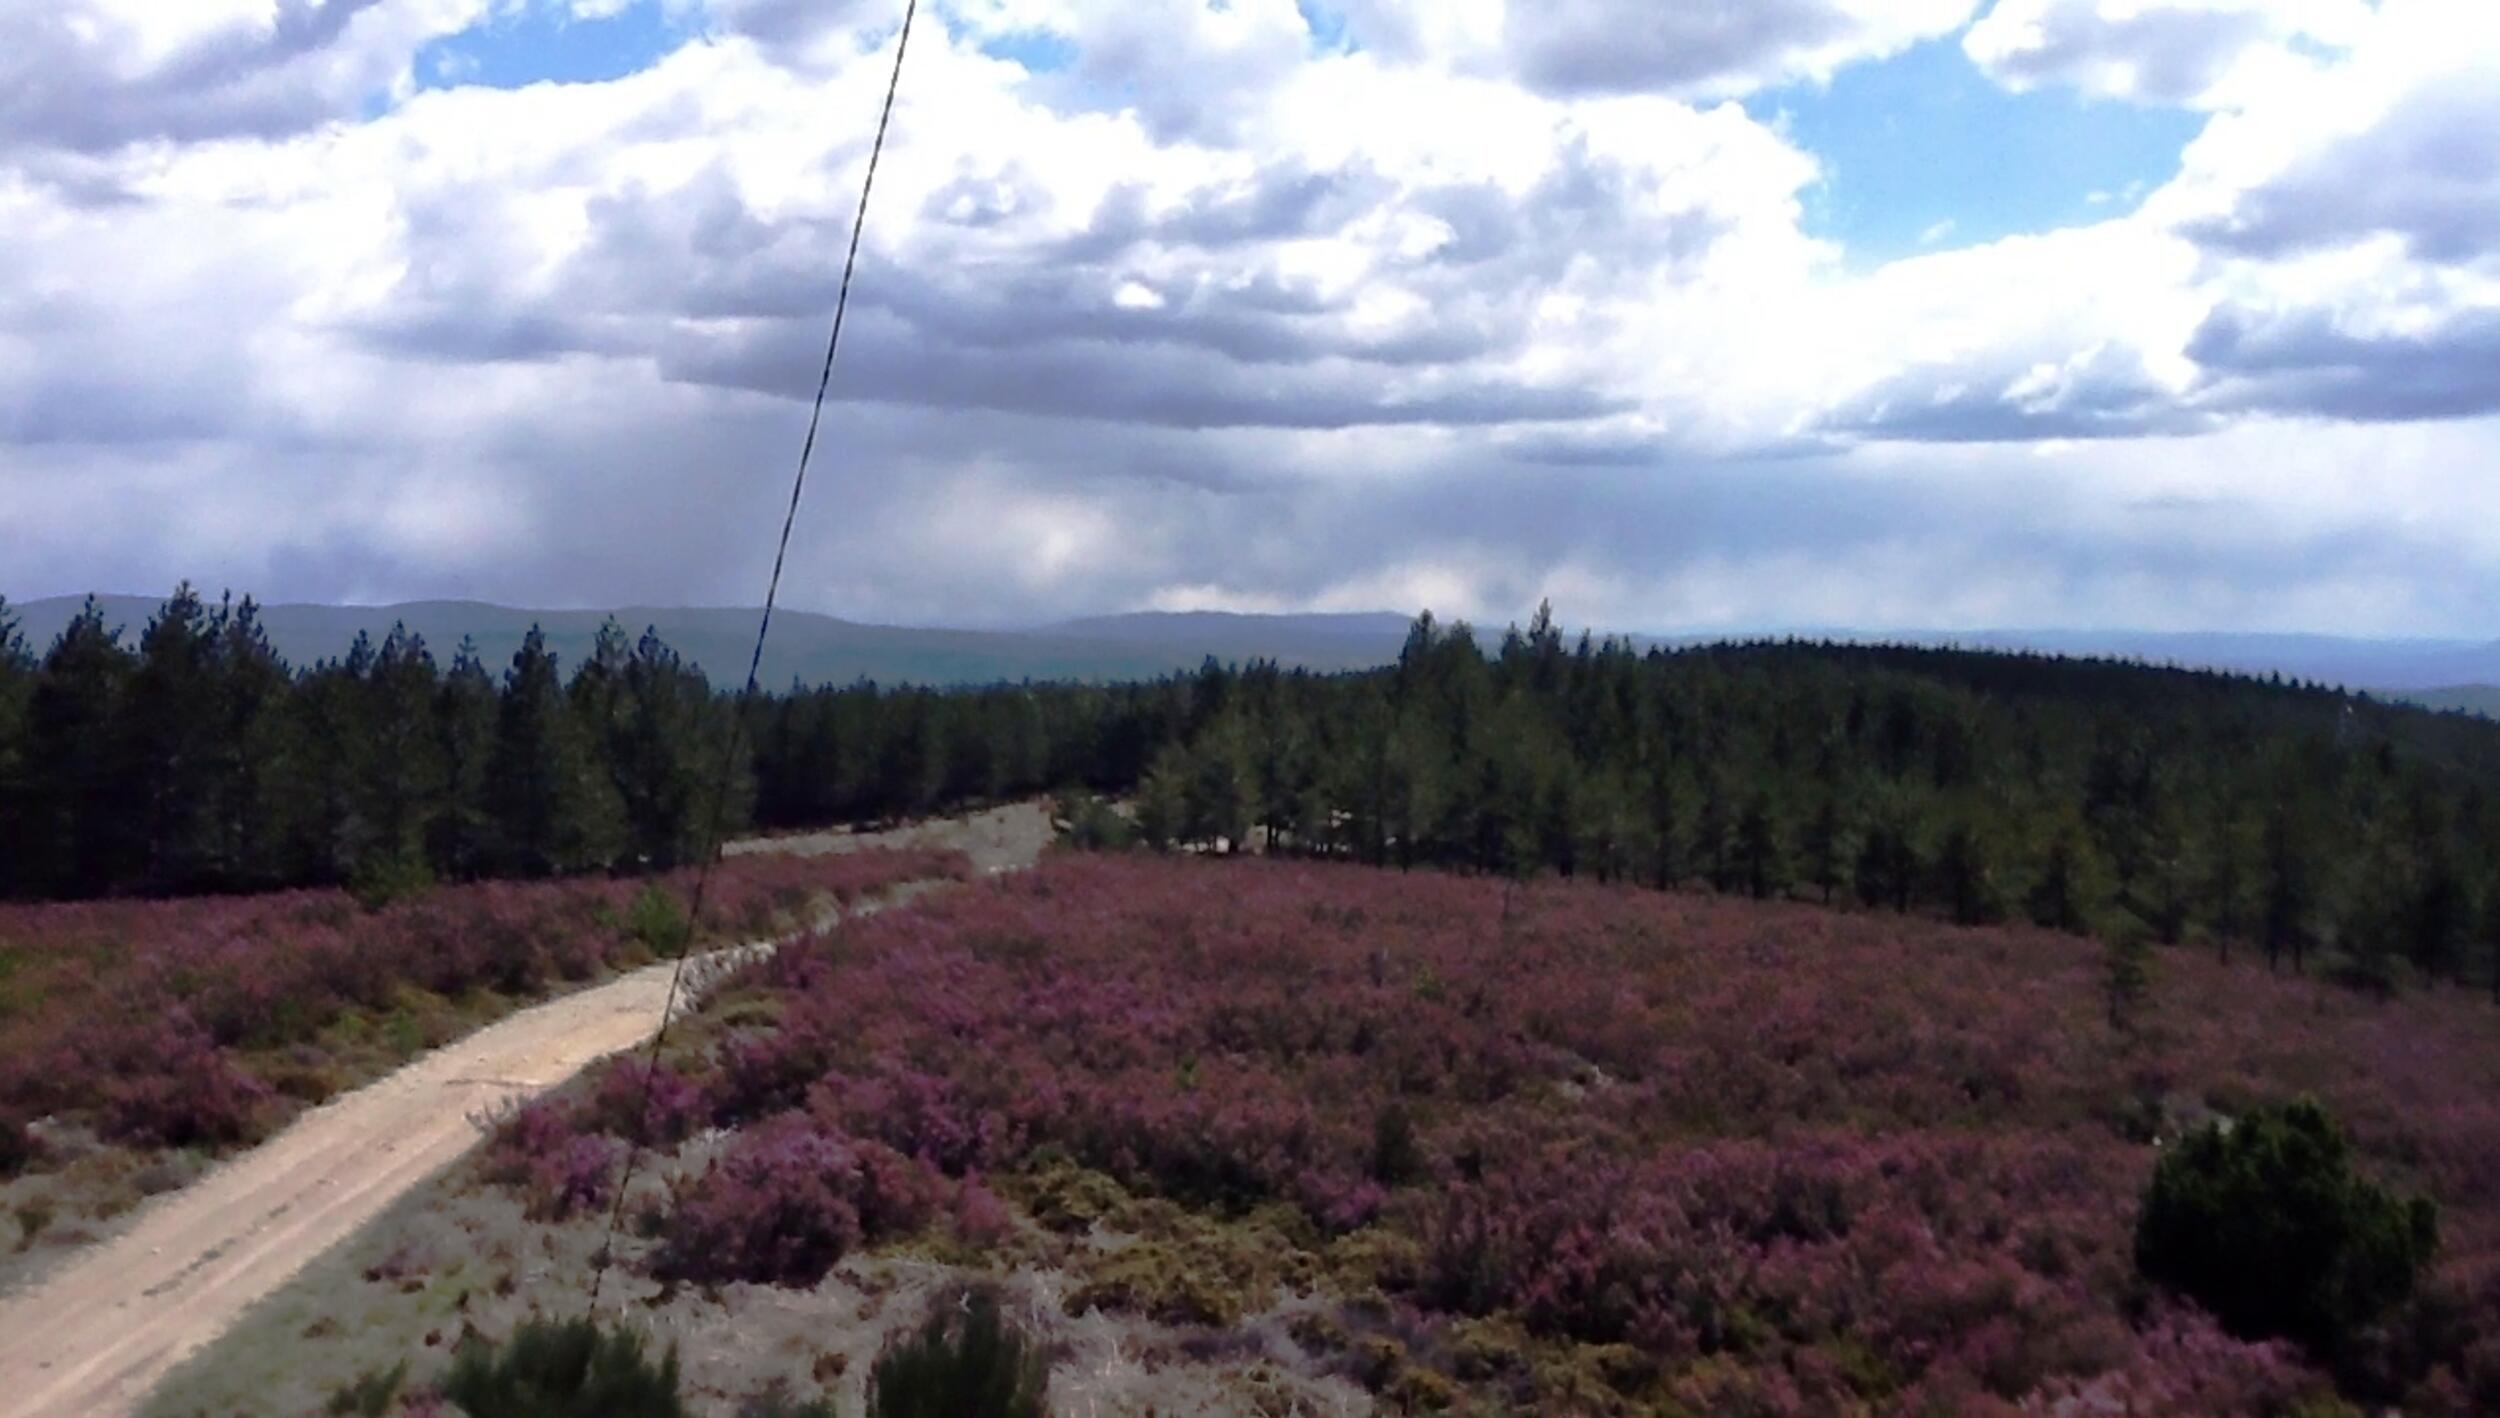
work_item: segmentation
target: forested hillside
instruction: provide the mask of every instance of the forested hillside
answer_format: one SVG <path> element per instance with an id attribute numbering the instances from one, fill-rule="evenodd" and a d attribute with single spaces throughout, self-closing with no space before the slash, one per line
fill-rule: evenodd
<path id="1" fill-rule="evenodd" d="M 1237 846 L 1498 874 L 1558 873 L 1931 913 L 1970 923 L 2009 918 L 2116 937 L 2240 944 L 2295 966 L 2321 951 L 2358 982 L 2384 986 L 2403 973 L 2500 981 L 2500 726 L 2279 682 L 2038 656 L 1784 642 L 1669 650 L 1565 637 L 1544 615 L 1493 645 L 1425 617 L 1391 670 L 1325 676 L 1255 663 L 1135 684 L 789 688 L 752 705 L 723 820 L 773 829 L 877 819 L 1050 790 L 1136 795 L 1136 829 L 1156 845 Z M 456 878 L 668 866 L 700 850 L 705 796 L 729 745 L 734 706 L 656 637 L 607 628 L 581 667 L 563 667 L 535 636 L 503 667 L 457 651 L 446 666 L 414 635 L 359 640 L 339 659 L 296 670 L 270 651 L 249 604 L 211 606 L 183 590 L 127 644 L 99 614 L 80 617 L 42 651 L 0 633 L 0 889 L 21 898 L 223 890 L 423 873 Z M 1108 815 L 1083 814 L 1087 832 L 1124 833 Z"/>
<path id="2" fill-rule="evenodd" d="M 2322 947 L 2366 983 L 2384 983 L 2400 961 L 2430 976 L 2456 976 L 2491 957 L 2500 924 L 2493 787 L 2500 779 L 2500 727 L 2307 687 L 2102 662 L 1915 649 L 1791 644 L 1733 645 L 1645 655 L 1585 638 L 1571 646 L 1544 618 L 1487 657 L 1471 635 L 1420 622 L 1394 671 L 1355 678 L 1202 675 L 1181 746 L 1161 750 L 1140 790 L 1139 827 L 1150 838 L 1209 843 L 1252 835 L 1367 861 L 1516 873 L 1540 870 L 1935 912 L 1967 924 L 2015 916 L 2066 930 L 2254 944 L 2295 965 Z"/>

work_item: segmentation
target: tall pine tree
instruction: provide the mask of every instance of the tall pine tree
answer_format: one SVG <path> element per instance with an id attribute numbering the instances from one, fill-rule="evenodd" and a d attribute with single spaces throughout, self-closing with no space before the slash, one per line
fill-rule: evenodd
<path id="1" fill-rule="evenodd" d="M 545 876 L 604 867 L 617 860 L 622 848 L 621 809 L 616 793 L 561 685 L 556 657 L 546 648 L 543 630 L 533 625 L 507 672 L 488 784 L 488 796 L 496 831 L 496 863 L 501 870 L 520 876 Z"/>
<path id="2" fill-rule="evenodd" d="M 138 828 L 144 807 L 123 717 L 136 664 L 91 597 L 54 642 L 37 672 L 28 703 L 26 817 L 33 844 L 26 873 L 40 894 L 97 896 L 135 880 L 145 843 Z"/>

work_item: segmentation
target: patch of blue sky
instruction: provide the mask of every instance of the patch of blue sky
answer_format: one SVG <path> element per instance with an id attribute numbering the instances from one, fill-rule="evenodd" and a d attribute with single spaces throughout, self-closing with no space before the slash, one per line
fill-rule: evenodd
<path id="1" fill-rule="evenodd" d="M 576 17 L 565 0 L 527 0 L 518 6 L 498 6 L 490 17 L 466 30 L 428 43 L 415 56 L 414 75 L 419 88 L 479 87 L 516 88 L 539 82 L 590 83 L 611 81 L 650 68 L 692 36 L 692 27 L 668 15 L 660 0 L 633 0 L 610 16 Z"/>
<path id="2" fill-rule="evenodd" d="M 1808 230 L 1844 245 L 1852 265 L 1872 265 L 1918 252 L 2083 224 L 2118 214 L 2176 173 L 2182 151 L 2205 122 L 2196 112 L 2087 98 L 2063 87 L 2011 93 L 1981 74 L 1954 39 L 1926 42 L 1886 61 L 1850 66 L 1825 85 L 1795 84 L 1757 96 L 1745 105 L 1758 118 L 1777 125 L 1823 164 L 1824 180 L 1804 195 Z"/>
<path id="3" fill-rule="evenodd" d="M 1016 63 L 1032 74 L 1050 74 L 1065 71 L 1074 65 L 1078 57 L 1075 43 L 1065 35 L 1039 29 L 1012 32 L 992 38 L 982 45 L 982 50 L 993 57 Z"/>
<path id="4" fill-rule="evenodd" d="M 1311 0 L 1297 0 L 1297 6 L 1313 38 L 1314 46 L 1322 52 L 1333 52 L 1354 47 L 1348 32 L 1347 20 L 1340 11 Z"/>

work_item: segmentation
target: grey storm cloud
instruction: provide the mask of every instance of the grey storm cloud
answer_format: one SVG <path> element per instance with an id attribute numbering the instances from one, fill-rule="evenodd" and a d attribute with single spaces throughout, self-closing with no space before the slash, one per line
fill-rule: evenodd
<path id="1" fill-rule="evenodd" d="M 0 147 L 50 147 L 93 153 L 152 138 L 181 141 L 240 136 L 273 137 L 302 131 L 347 112 L 356 96 L 338 81 L 339 43 L 349 27 L 383 0 L 279 0 L 267 27 L 240 22 L 199 36 L 150 70 L 130 77 L 118 68 L 134 39 L 112 21 L 70 5 L 24 4 L 0 12 Z"/>
<path id="2" fill-rule="evenodd" d="M 2190 343 L 2189 352 L 2213 381 L 2215 401 L 2239 408 L 2358 421 L 2404 421 L 2463 418 L 2500 413 L 2500 307 L 2463 311 L 2420 333 L 2369 335 L 2350 334 L 2322 311 L 2256 312 L 2228 305 L 2211 315 Z"/>
<path id="3" fill-rule="evenodd" d="M 858 321 L 844 371 L 848 397 L 1189 428 L 1255 427 L 1316 430 L 1429 425 L 1458 427 L 1585 419 L 1628 410 L 1629 403 L 1577 387 L 1543 388 L 1436 366 L 1385 382 L 1359 363 L 1313 359 L 1248 366 L 1206 347 L 1076 338 L 1020 342 L 1012 349 L 936 344 L 890 313 Z M 684 330 L 659 359 L 667 378 L 795 398 L 809 381 L 806 352 L 822 340 L 814 326 L 789 321 L 767 329 L 724 337 Z"/>
<path id="4" fill-rule="evenodd" d="M 1832 412 L 1821 423 L 1826 432 L 1880 439 L 1950 443 L 2026 442 L 2044 439 L 2112 439 L 2203 432 L 2215 427 L 2215 416 L 2185 405 L 2147 369 L 2140 353 L 2115 345 L 2107 345 L 2043 378 L 2012 351 L 1994 352 L 1982 362 L 1944 367 L 1924 366 L 1904 371 Z"/>
<path id="5" fill-rule="evenodd" d="M 1789 56 L 1827 45 L 1848 35 L 1855 22 L 1827 0 L 1760 0 L 1742 5 L 1630 3 L 1625 0 L 1551 0 L 1509 8 L 1505 35 L 1524 78 L 1543 89 L 1563 93 L 1678 91 L 1722 85 L 1735 76 L 1754 77 Z"/>

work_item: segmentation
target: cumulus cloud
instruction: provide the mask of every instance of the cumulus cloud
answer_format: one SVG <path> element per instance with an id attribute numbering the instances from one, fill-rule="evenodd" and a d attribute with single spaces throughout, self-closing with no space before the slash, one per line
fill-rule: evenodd
<path id="1" fill-rule="evenodd" d="M 1515 78 L 1549 94 L 1657 93 L 1706 98 L 1745 94 L 1795 80 L 1822 80 L 1849 63 L 1885 57 L 1921 40 L 1948 35 L 1967 21 L 1976 0 L 1765 0 L 1744 4 L 1660 4 L 1645 0 L 1431 0 L 1337 0 L 1321 8 L 1343 19 L 1350 39 L 1394 61 L 1424 63 Z"/>
<path id="2" fill-rule="evenodd" d="M 1649 629 L 1817 624 L 2463 625 L 2500 585 L 2499 512 L 2479 478 L 2499 435 L 2495 261 L 2483 58 L 2428 41 L 2430 0 L 2392 0 L 2330 54 L 2278 27 L 2170 75 L 2139 67 L 2130 96 L 2216 107 L 2176 179 L 2109 221 L 1863 265 L 1806 226 L 1818 159 L 1725 96 L 1821 76 L 1956 28 L 1971 4 L 1792 0 L 1752 7 L 1350 0 L 1311 19 L 1290 0 L 961 0 L 926 8 L 865 248 L 821 482 L 801 528 L 795 602 L 873 619 L 986 622 L 1142 606 L 1414 607 L 1502 619 L 1552 593 L 1574 616 Z M 0 529 L 12 596 L 195 579 L 302 598 L 473 594 L 536 604 L 751 600 L 812 388 L 893 37 L 892 5 L 660 0 L 685 39 L 645 71 L 606 83 L 411 91 L 410 56 L 489 11 L 489 0 L 161 7 L 83 0 L 1 30 L 97 84 L 92 114 L 13 83 L 0 108 Z M 2116 92 L 2103 70 L 2161 6 L 1999 4 L 1983 20 L 2001 78 Z M 2351 472 L 2400 460 L 2405 518 Z M 529 0 L 609 17 L 614 0 Z"/>
<path id="3" fill-rule="evenodd" d="M 2442 314 L 2424 329 L 2353 329 L 2324 310 L 2254 311 L 2228 305 L 2216 311 L 2190 345 L 2190 354 L 2209 372 L 2225 401 L 2238 407 L 2357 420 L 2449 419 L 2500 413 L 2500 304 Z"/>
<path id="4" fill-rule="evenodd" d="M 1969 17 L 1972 0 L 1761 0 L 1743 5 L 1647 3 L 1643 0 L 1552 0 L 1509 5 L 1501 37 L 1524 79 L 1550 92 L 1663 92 L 1703 96 L 1747 93 L 1797 78 L 1824 79 L 1847 63 L 1894 54 L 1916 41 L 1951 33 Z"/>
<path id="5" fill-rule="evenodd" d="M 2388 232 L 2402 238 L 2417 258 L 2448 263 L 2481 261 L 2500 247 L 2500 123 L 2494 123 L 2494 92 L 2500 92 L 2500 9 L 2465 0 L 2391 0 L 2347 61 L 2289 78 L 2221 117 L 2186 151 L 2181 179 L 2163 199 L 2164 214 L 2202 241 L 2229 254 L 2266 258 L 2336 246 Z"/>
<path id="6" fill-rule="evenodd" d="M 1637 299 L 1710 283 L 1717 269 L 1785 249 L 1799 263 L 1813 254 L 1793 233 L 1793 192 L 1814 169 L 1781 139 L 1731 110 L 1703 113 L 1662 100 L 1623 100 L 1579 110 L 1519 97 L 1506 117 L 1533 129 L 1509 146 L 1477 147 L 1467 123 L 1383 124 L 1358 146 L 1296 115 L 1366 103 L 1447 115 L 1483 84 L 1376 68 L 1351 56 L 1312 66 L 1252 150 L 1160 139 L 1141 115 L 1064 114 L 1028 97 L 992 62 L 933 33 L 890 163 L 857 307 L 853 393 L 867 398 L 1190 427 L 1480 426 L 1577 420 L 1627 411 L 1643 398 L 1619 354 L 1650 334 L 1631 319 Z M 805 82 L 744 71 L 741 48 L 691 49 L 611 98 L 608 116 L 558 147 L 459 148 L 460 160 L 405 163 L 392 193 L 397 278 L 342 321 L 382 347 L 443 359 L 530 360 L 638 352 L 670 379 L 785 395 L 804 392 L 866 142 L 855 132 L 773 155 L 818 179 L 807 193 L 734 142 L 692 172 L 653 173 L 646 162 L 742 123 L 780 138 L 829 101 L 874 101 L 882 75 L 872 52 Z M 537 109 L 581 106 L 568 94 L 432 94 L 407 121 L 548 131 Z"/>
<path id="7" fill-rule="evenodd" d="M 2367 0 L 1999 0 L 1963 35 L 1964 50 L 1982 70 L 2016 90 L 2062 84 L 2095 96 L 2181 106 L 2214 107 L 2228 104 L 2298 61 L 2293 45 L 2332 46 L 2350 42 L 2372 19 Z"/>
<path id="8" fill-rule="evenodd" d="M 2356 420 L 2410 420 L 2474 415 L 2493 411 L 2493 330 L 2500 325 L 2500 79 L 2500 10 L 2453 0 L 2388 0 L 2341 61 L 2286 78 L 2217 118 L 2185 152 L 2180 177 L 2147 200 L 2144 216 L 2192 241 L 2206 257 L 2212 308 L 2186 349 L 2209 376 L 2202 397 L 2217 406 Z"/>
<path id="9" fill-rule="evenodd" d="M 2195 432 L 2211 427 L 2210 416 L 2186 400 L 2198 371 L 2181 350 L 2206 308 L 2192 282 L 2197 257 L 2188 243 L 2139 223 L 2115 222 L 1902 260 L 1836 293 L 1840 327 L 1866 342 L 1851 363 L 1864 380 L 1823 417 L 1826 429 L 1863 437 L 1932 442 L 2024 442 L 2043 439 L 2122 438 Z"/>
<path id="10" fill-rule="evenodd" d="M 19 5 L 0 15 L 0 148 L 56 148 L 90 154 L 141 141 L 283 136 L 355 114 L 366 100 L 401 85 L 414 49 L 428 38 L 461 30 L 486 12 L 488 0 L 191 0 L 171 5 L 145 0 L 71 0 L 64 4 Z"/>

